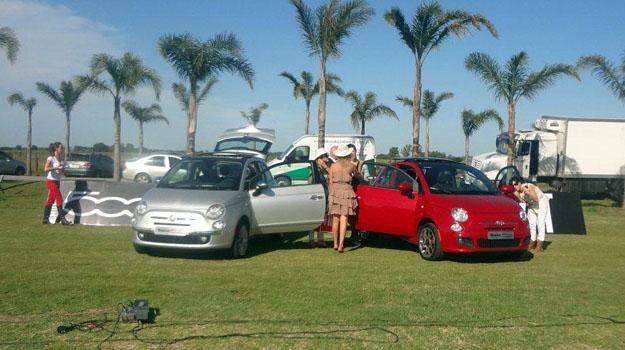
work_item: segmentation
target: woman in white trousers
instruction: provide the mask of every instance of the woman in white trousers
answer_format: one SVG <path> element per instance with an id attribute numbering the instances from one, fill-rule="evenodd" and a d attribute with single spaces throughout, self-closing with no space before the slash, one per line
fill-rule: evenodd
<path id="1" fill-rule="evenodd" d="M 514 177 L 512 180 L 512 184 L 515 189 L 515 194 L 518 199 L 526 204 L 530 229 L 531 241 L 527 250 L 535 250 L 541 253 L 544 249 L 544 244 L 546 228 L 546 218 L 549 207 L 549 198 L 546 197 L 540 188 L 530 183 L 523 183 L 522 177 Z"/>

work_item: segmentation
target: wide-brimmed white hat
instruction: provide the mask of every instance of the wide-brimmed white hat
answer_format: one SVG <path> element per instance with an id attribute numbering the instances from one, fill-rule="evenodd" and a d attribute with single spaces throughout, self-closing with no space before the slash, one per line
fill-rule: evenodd
<path id="1" fill-rule="evenodd" d="M 316 151 L 315 158 L 316 159 L 317 159 L 325 154 L 329 154 L 328 153 L 324 148 L 320 148 Z"/>
<path id="2" fill-rule="evenodd" d="M 336 150 L 334 153 L 336 156 L 337 157 L 346 157 L 352 154 L 352 149 L 348 147 L 345 145 L 340 145 Z"/>

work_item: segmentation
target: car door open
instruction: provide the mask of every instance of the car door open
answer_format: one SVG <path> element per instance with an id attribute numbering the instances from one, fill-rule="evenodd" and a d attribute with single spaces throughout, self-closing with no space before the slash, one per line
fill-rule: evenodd
<path id="1" fill-rule="evenodd" d="M 312 161 L 294 163 L 282 163 L 263 169 L 262 173 L 249 180 L 247 185 L 252 209 L 252 214 L 255 225 L 262 234 L 294 232 L 303 232 L 313 230 L 323 222 L 326 206 L 326 195 L 318 173 Z M 284 177 L 289 177 L 285 182 Z"/>
<path id="2" fill-rule="evenodd" d="M 417 205 L 419 198 L 419 187 L 416 181 L 402 170 L 392 166 L 372 163 L 367 163 L 363 169 L 364 181 L 357 186 L 356 192 L 358 200 L 358 214 L 356 222 L 356 229 L 363 231 L 375 232 L 406 236 L 414 235 Z"/>

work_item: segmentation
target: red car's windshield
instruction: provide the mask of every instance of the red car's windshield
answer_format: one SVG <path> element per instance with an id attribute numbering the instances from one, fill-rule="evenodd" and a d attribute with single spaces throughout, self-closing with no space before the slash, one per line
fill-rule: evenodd
<path id="1" fill-rule="evenodd" d="M 424 162 L 419 164 L 421 169 L 424 174 L 428 186 L 432 194 L 453 194 L 457 195 L 476 194 L 492 195 L 499 194 L 498 190 L 486 176 L 478 170 L 469 166 L 463 164 L 447 162 Z"/>

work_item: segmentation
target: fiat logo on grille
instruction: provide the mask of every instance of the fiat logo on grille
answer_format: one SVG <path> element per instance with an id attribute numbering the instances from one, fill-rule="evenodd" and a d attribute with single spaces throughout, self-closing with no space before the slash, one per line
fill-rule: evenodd
<path id="1" fill-rule="evenodd" d="M 502 221 L 498 220 L 494 223 L 499 226 L 503 226 L 504 225 L 504 221 Z"/>
<path id="2" fill-rule="evenodd" d="M 174 215 L 170 215 L 169 218 L 170 221 L 172 222 L 176 221 L 176 217 Z"/>

